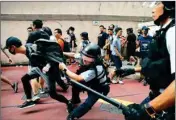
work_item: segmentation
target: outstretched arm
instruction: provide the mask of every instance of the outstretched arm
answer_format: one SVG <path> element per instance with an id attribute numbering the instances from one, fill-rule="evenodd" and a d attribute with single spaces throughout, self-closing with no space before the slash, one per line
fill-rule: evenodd
<path id="1" fill-rule="evenodd" d="M 68 57 L 74 58 L 75 54 L 76 53 L 70 52 L 63 52 L 64 55 Z"/>
<path id="2" fill-rule="evenodd" d="M 175 105 L 175 79 L 164 91 L 164 92 L 150 102 L 149 103 L 154 109 L 156 112 L 160 112 L 160 111 L 168 108 Z"/>

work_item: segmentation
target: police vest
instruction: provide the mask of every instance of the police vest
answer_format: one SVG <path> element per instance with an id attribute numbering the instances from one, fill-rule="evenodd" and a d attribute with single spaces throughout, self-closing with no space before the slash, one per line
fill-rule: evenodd
<path id="1" fill-rule="evenodd" d="M 171 70 L 170 66 L 171 66 L 170 62 L 170 58 L 169 53 L 167 48 L 166 39 L 166 33 L 170 27 L 175 26 L 175 24 L 173 20 L 166 28 L 163 28 L 156 32 L 156 34 L 152 43 L 150 44 L 149 49 L 148 57 L 145 58 L 142 62 L 142 71 L 141 71 L 149 85 L 152 90 L 158 90 L 162 88 L 166 88 L 174 79 L 173 75 L 171 74 Z"/>
<path id="2" fill-rule="evenodd" d="M 88 70 L 95 70 L 96 76 L 94 79 L 88 82 L 83 81 L 85 82 L 80 82 L 85 85 L 86 85 L 86 86 L 91 88 L 97 91 L 97 92 L 102 91 L 102 86 L 103 86 L 107 83 L 107 79 L 105 82 L 101 83 L 100 82 L 101 79 L 106 75 L 107 77 L 107 74 L 105 70 L 101 71 L 103 72 L 98 75 L 97 74 L 96 67 L 94 67 L 98 65 L 93 66 L 95 65 L 93 65 L 88 67 L 82 66 L 81 66 L 79 70 L 77 70 L 76 74 L 79 74 Z"/>

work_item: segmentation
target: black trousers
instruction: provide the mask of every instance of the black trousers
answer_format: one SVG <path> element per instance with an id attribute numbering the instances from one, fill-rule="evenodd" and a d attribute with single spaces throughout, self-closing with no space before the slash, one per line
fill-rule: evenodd
<path id="1" fill-rule="evenodd" d="M 129 42 L 127 45 L 127 58 L 129 61 L 130 56 L 134 56 L 135 54 L 136 47 L 136 43 L 134 42 Z"/>
<path id="2" fill-rule="evenodd" d="M 60 76 L 58 67 L 54 66 L 52 67 L 51 67 L 47 74 L 44 76 L 48 79 L 44 79 L 47 81 L 45 81 L 49 90 L 49 93 L 50 97 L 56 100 L 67 104 L 68 102 L 68 100 L 62 95 L 56 93 L 56 87 L 55 83 L 57 79 L 57 83 L 61 86 L 65 86 L 66 84 L 62 81 Z M 34 67 L 30 69 L 32 70 L 31 71 L 24 75 L 21 80 L 22 80 L 22 82 L 25 94 L 26 94 L 27 99 L 31 99 L 32 98 L 31 91 L 32 89 L 30 84 L 30 80 L 38 77 L 42 76 L 43 73 L 42 73 L 38 67 Z"/>

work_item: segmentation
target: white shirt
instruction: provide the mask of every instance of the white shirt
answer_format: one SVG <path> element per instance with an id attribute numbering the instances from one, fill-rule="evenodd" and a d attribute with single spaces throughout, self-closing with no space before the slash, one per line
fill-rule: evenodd
<path id="1" fill-rule="evenodd" d="M 170 28 L 169 28 L 167 32 L 166 33 L 166 42 L 168 51 L 170 55 L 171 70 L 171 73 L 174 73 L 175 71 L 175 26 L 174 26 Z M 169 19 L 169 20 L 165 25 L 164 24 L 162 28 L 164 28 L 173 20 Z"/>

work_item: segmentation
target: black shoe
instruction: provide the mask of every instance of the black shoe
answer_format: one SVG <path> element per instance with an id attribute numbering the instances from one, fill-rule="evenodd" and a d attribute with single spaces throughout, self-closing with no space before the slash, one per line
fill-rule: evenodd
<path id="1" fill-rule="evenodd" d="M 145 80 L 143 83 L 144 86 L 147 86 L 147 82 Z"/>
<path id="2" fill-rule="evenodd" d="M 67 116 L 67 120 L 75 120 L 70 114 Z"/>
<path id="3" fill-rule="evenodd" d="M 69 103 L 67 105 L 67 112 L 70 113 L 72 112 L 74 108 L 72 103 L 69 101 Z"/>
<path id="4" fill-rule="evenodd" d="M 72 99 L 70 100 L 72 104 L 77 104 L 81 103 L 81 100 L 79 99 Z"/>
<path id="5" fill-rule="evenodd" d="M 18 106 L 18 108 L 22 109 L 31 107 L 35 106 L 35 103 L 32 101 L 27 101 L 25 102 L 21 105 Z"/>
<path id="6" fill-rule="evenodd" d="M 12 87 L 15 93 L 17 93 L 18 89 L 18 82 L 14 82 L 16 83 L 13 83 Z"/>

